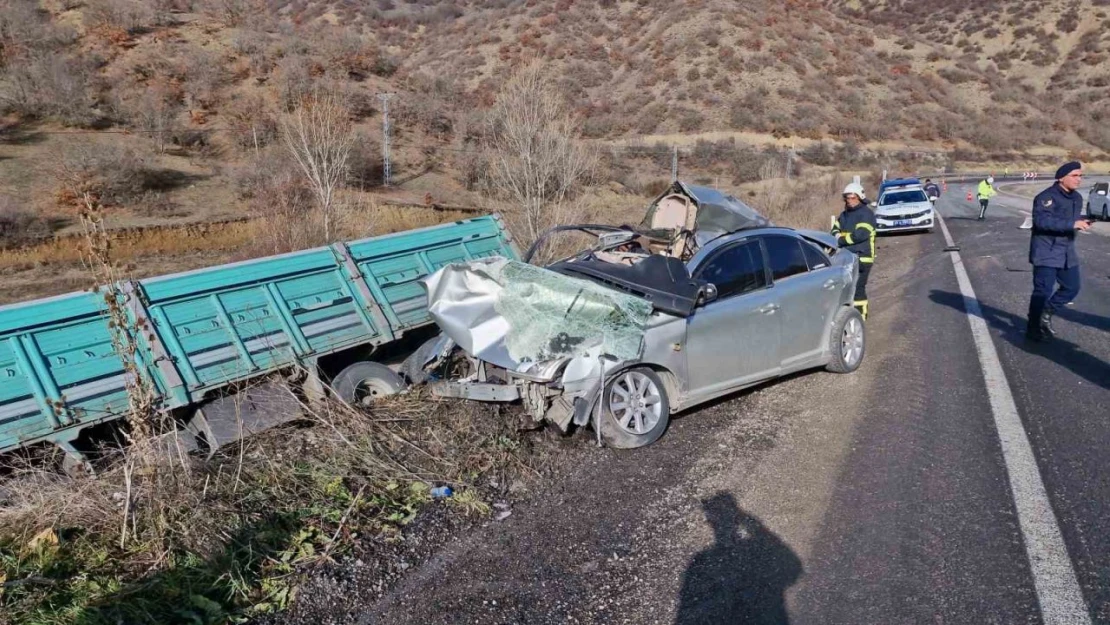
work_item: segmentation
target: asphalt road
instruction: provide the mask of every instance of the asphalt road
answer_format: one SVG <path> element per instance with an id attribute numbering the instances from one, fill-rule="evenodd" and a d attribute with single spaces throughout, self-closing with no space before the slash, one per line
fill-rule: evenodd
<path id="1" fill-rule="evenodd" d="M 381 596 L 369 596 L 327 614 L 294 614 L 290 621 L 381 623 L 1110 623 L 1110 296 L 1110 223 L 1078 238 L 1085 275 L 1080 298 L 1057 317 L 1058 341 L 1030 347 L 1022 337 L 1032 273 L 1026 259 L 1030 231 L 1018 229 L 1031 201 L 1004 195 L 992 203 L 986 222 L 975 221 L 978 205 L 964 199 L 968 187 L 952 186 L 939 202 L 961 260 L 955 265 L 941 233 L 882 237 L 872 281 L 867 357 L 859 372 L 847 376 L 814 371 L 771 384 L 676 418 L 661 441 L 641 451 L 590 450 L 562 481 L 498 521 L 449 544 Z M 1005 380 L 984 368 L 969 313 L 983 320 L 980 338 L 995 351 Z M 998 403 L 1011 396 L 1018 434 L 1003 429 Z M 976 297 L 969 303 L 957 278 L 956 265 L 964 267 Z M 1024 466 L 1014 452 L 1016 439 L 1027 439 L 1032 452 Z M 1055 536 L 1062 539 L 1054 559 L 1034 555 Z M 1043 483 L 1043 507 L 1028 498 Z M 1067 579 L 1078 590 L 1069 605 Z M 566 444 L 589 445 L 583 436 Z"/>

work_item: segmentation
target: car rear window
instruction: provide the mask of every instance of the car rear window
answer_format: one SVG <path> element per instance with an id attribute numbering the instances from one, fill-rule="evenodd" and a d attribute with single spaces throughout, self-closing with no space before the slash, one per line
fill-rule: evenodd
<path id="1" fill-rule="evenodd" d="M 800 241 L 794 237 L 782 235 L 770 235 L 764 237 L 773 278 L 776 281 L 781 280 L 800 273 L 808 272 L 808 264 Z"/>
<path id="2" fill-rule="evenodd" d="M 924 202 L 928 201 L 924 190 L 916 190 L 896 191 L 889 192 L 883 195 L 879 202 L 880 206 L 894 205 L 899 204 L 917 202 Z"/>
<path id="3" fill-rule="evenodd" d="M 698 273 L 698 277 L 715 285 L 718 292 L 718 298 L 724 298 L 765 287 L 767 282 L 762 252 L 758 241 L 749 241 L 725 249 L 707 261 Z"/>
<path id="4" fill-rule="evenodd" d="M 807 242 L 802 242 L 801 245 L 810 270 L 814 270 L 830 266 L 830 262 L 826 255 L 815 246 Z"/>

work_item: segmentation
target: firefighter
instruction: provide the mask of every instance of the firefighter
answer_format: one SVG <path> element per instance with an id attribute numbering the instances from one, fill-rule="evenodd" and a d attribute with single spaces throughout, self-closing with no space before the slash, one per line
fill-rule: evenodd
<path id="1" fill-rule="evenodd" d="M 992 176 L 989 176 L 978 184 L 977 195 L 981 209 L 978 219 L 985 220 L 985 215 L 989 201 L 997 193 L 993 185 L 994 180 Z"/>
<path id="2" fill-rule="evenodd" d="M 839 246 L 850 250 L 858 256 L 859 264 L 859 275 L 853 304 L 866 320 L 868 313 L 868 301 L 866 291 L 866 286 L 870 272 L 874 262 L 876 249 L 876 220 L 873 211 L 865 204 L 864 188 L 858 183 L 854 182 L 847 185 L 843 191 L 845 207 L 843 211 L 833 224 L 832 233 L 835 237 Z"/>
<path id="3" fill-rule="evenodd" d="M 1054 312 L 1073 301 L 1080 289 L 1079 259 L 1075 244 L 1077 232 L 1089 229 L 1091 224 L 1082 218 L 1083 198 L 1077 190 L 1082 181 L 1082 165 L 1074 161 L 1065 164 L 1057 170 L 1054 184 L 1034 198 L 1032 216 L 1033 223 L 1029 259 L 1033 267 L 1033 290 L 1029 306 L 1026 338 L 1033 341 L 1043 341 L 1056 335 L 1051 323 Z"/>

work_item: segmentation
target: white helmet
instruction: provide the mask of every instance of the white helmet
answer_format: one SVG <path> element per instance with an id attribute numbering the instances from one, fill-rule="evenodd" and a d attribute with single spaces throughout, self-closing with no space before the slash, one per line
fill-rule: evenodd
<path id="1" fill-rule="evenodd" d="M 994 180 L 993 176 L 988 176 L 986 180 L 988 184 L 993 184 Z"/>
<path id="2" fill-rule="evenodd" d="M 865 196 L 864 190 L 861 184 L 853 182 L 845 186 L 843 191 L 843 195 L 853 194 L 858 196 L 862 200 Z"/>

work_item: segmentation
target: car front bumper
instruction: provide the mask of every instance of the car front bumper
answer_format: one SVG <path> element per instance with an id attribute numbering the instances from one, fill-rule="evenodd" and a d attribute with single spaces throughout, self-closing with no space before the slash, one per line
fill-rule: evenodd
<path id="1" fill-rule="evenodd" d="M 877 232 L 881 233 L 920 230 L 932 228 L 935 223 L 935 217 L 934 210 L 928 210 L 905 214 L 895 215 L 876 215 Z"/>

